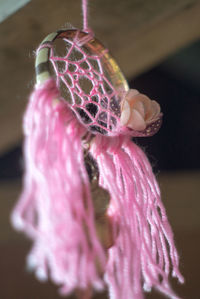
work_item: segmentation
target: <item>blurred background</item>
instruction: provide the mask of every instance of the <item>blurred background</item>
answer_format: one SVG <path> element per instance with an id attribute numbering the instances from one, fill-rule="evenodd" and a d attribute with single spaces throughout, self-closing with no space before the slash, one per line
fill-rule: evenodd
<path id="1" fill-rule="evenodd" d="M 90 0 L 90 23 L 97 36 L 111 51 L 129 80 L 130 87 L 138 89 L 160 103 L 164 116 L 162 128 L 153 138 L 139 138 L 135 140 L 146 152 L 152 164 L 160 184 L 163 200 L 172 226 L 175 234 L 175 239 L 180 255 L 181 270 L 187 282 L 182 286 L 173 281 L 174 288 L 183 299 L 200 299 L 199 281 L 200 225 L 200 119 L 200 1 L 184 0 Z M 29 241 L 22 235 L 17 233 L 11 228 L 9 218 L 10 212 L 20 192 L 23 169 L 22 144 L 23 137 L 21 127 L 22 117 L 29 94 L 34 84 L 34 51 L 39 43 L 48 33 L 64 27 L 69 23 L 81 28 L 81 0 L 33 0 L 19 10 L 14 9 L 14 3 L 20 5 L 20 1 L 7 0 L 0 2 L 1 19 L 0 30 L 0 147 L 0 299 L 54 299 L 59 298 L 56 287 L 48 283 L 42 284 L 37 281 L 32 274 L 28 273 L 25 266 L 25 258 L 30 247 Z M 154 299 L 163 298 L 160 294 L 154 292 L 145 297 Z M 94 298 L 107 298 L 105 293 Z M 7 18 L 5 12 L 13 14 Z"/>

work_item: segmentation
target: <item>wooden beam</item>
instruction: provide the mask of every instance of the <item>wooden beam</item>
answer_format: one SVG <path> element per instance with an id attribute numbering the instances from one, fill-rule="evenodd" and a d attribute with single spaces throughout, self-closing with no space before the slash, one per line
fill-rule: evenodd
<path id="1" fill-rule="evenodd" d="M 90 7 L 91 25 L 97 35 L 108 47 L 116 58 L 128 78 L 131 78 L 157 64 L 173 52 L 199 38 L 200 34 L 199 28 L 200 26 L 200 2 L 192 0 L 168 0 L 170 1 L 159 0 L 155 1 L 151 0 L 126 0 L 122 1 L 112 0 L 96 0 L 90 2 Z M 34 0 L 21 10 L 2 23 L 0 27 L 0 36 L 1 40 L 0 51 L 0 80 L 1 84 L 0 93 L 0 153 L 11 147 L 22 138 L 21 127 L 21 120 L 29 92 L 32 88 L 34 80 L 34 57 L 33 52 L 42 39 L 50 32 L 62 27 L 67 22 L 71 22 L 74 26 L 81 27 L 81 18 L 80 1 L 68 0 L 67 2 L 64 0 Z"/>
<path id="2" fill-rule="evenodd" d="M 134 34 L 130 32 L 129 35 L 129 41 L 132 37 L 133 41 L 127 49 L 122 49 L 115 51 L 121 58 L 120 62 L 125 70 L 128 77 L 139 75 L 145 71 L 162 62 L 166 58 L 180 49 L 192 43 L 200 38 L 200 2 L 197 3 L 186 7 L 177 13 L 177 11 L 164 19 L 159 19 L 153 23 L 147 28 L 142 27 Z M 133 63 L 131 64 L 126 57 L 133 57 Z"/>

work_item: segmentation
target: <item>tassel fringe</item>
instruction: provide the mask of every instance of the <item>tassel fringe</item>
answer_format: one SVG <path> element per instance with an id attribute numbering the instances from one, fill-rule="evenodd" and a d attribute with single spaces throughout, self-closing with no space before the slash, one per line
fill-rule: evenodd
<path id="1" fill-rule="evenodd" d="M 79 123 L 66 102 L 60 98 L 54 80 L 50 80 L 41 87 L 37 87 L 31 95 L 24 120 L 25 142 L 24 146 L 26 169 L 24 180 L 24 190 L 19 201 L 12 214 L 12 221 L 16 229 L 23 231 L 33 240 L 33 247 L 28 258 L 29 268 L 34 269 L 38 278 L 45 281 L 49 275 L 55 283 L 62 286 L 60 290 L 62 294 L 68 294 L 76 288 L 84 289 L 91 286 L 97 289 L 102 289 L 104 285 L 101 278 L 105 265 L 105 254 L 96 234 L 94 220 L 94 215 L 88 176 L 84 164 L 82 145 L 82 138 L 86 132 L 85 128 Z"/>
<path id="2" fill-rule="evenodd" d="M 172 267 L 172 275 L 177 278 L 182 284 L 183 278 L 178 269 L 179 260 L 173 239 L 173 234 L 167 219 L 166 213 L 160 198 L 160 192 L 150 164 L 142 150 L 137 146 L 127 137 L 109 138 L 100 136 L 96 136 L 95 142 L 92 142 L 91 153 L 97 161 L 100 174 L 99 181 L 99 185 L 103 188 L 109 191 L 111 199 L 108 211 L 108 215 L 113 223 L 114 241 L 114 246 L 109 249 L 109 254 L 105 276 L 105 279 L 108 285 L 111 299 L 125 299 L 130 298 L 139 299 L 143 299 L 143 289 L 148 292 L 153 287 L 166 295 L 170 298 L 179 299 L 172 290 L 168 281 L 168 277 Z"/>
<path id="3" fill-rule="evenodd" d="M 68 294 L 77 289 L 86 290 L 93 289 L 102 290 L 107 283 L 111 299 L 143 299 L 143 290 L 148 291 L 153 287 L 169 297 L 175 299 L 179 298 L 172 290 L 168 280 L 170 273 L 182 283 L 183 278 L 178 269 L 179 260 L 173 239 L 173 234 L 167 219 L 166 213 L 161 201 L 159 188 L 147 158 L 141 149 L 132 142 L 128 136 L 108 137 L 97 135 L 91 140 L 89 151 L 93 158 L 97 162 L 99 171 L 99 186 L 110 192 L 110 202 L 106 212 L 112 227 L 110 232 L 113 242 L 107 257 L 96 231 L 93 205 L 91 197 L 90 184 L 84 162 L 83 137 L 87 135 L 87 130 L 80 124 L 66 102 L 60 97 L 54 80 L 49 80 L 42 86 L 36 87 L 31 96 L 24 119 L 25 142 L 24 147 L 26 170 L 24 178 L 24 190 L 12 214 L 12 222 L 15 228 L 26 233 L 33 241 L 33 247 L 28 257 L 29 268 L 33 269 L 40 280 L 46 280 L 49 276 L 55 283 L 59 285 L 61 294 Z"/>

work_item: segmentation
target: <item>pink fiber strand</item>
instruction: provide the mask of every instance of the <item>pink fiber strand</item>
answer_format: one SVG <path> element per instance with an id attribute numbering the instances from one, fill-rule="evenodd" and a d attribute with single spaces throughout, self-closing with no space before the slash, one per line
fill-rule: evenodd
<path id="1" fill-rule="evenodd" d="M 139 299 L 143 298 L 143 289 L 148 292 L 153 287 L 171 298 L 179 298 L 172 290 L 168 281 L 168 276 L 172 270 L 172 276 L 177 277 L 180 282 L 183 282 L 183 278 L 178 269 L 179 260 L 173 239 L 173 234 L 167 219 L 166 213 L 160 198 L 160 191 L 150 164 L 144 152 L 127 137 L 116 137 L 110 138 L 98 135 L 92 144 L 91 151 L 92 155 L 97 161 L 100 175 L 99 180 L 99 185 L 109 191 L 111 198 L 109 207 L 107 212 L 112 221 L 115 241 L 114 246 L 109 249 L 109 255 L 106 269 L 105 278 L 108 285 L 111 299 L 125 299 L 130 298 Z"/>
<path id="2" fill-rule="evenodd" d="M 82 0 L 82 5 L 83 21 L 83 29 L 86 33 L 87 32 L 89 28 L 88 27 L 88 0 Z"/>
<path id="3" fill-rule="evenodd" d="M 100 270 L 104 272 L 105 262 L 105 255 L 101 245 L 96 235 L 93 208 L 88 177 L 84 163 L 81 139 L 87 130 L 76 120 L 66 101 L 59 99 L 58 91 L 53 80 L 50 80 L 40 87 L 36 87 L 31 96 L 24 119 L 25 142 L 24 146 L 26 169 L 24 180 L 24 189 L 20 199 L 16 206 L 12 215 L 12 221 L 16 229 L 23 231 L 33 240 L 33 247 L 28 258 L 28 266 L 35 270 L 37 277 L 42 280 L 46 280 L 49 274 L 52 280 L 61 287 L 61 294 L 67 294 L 76 288 L 86 288 L 90 285 L 97 289 L 103 289 L 103 283 L 96 266 L 98 261 Z"/>

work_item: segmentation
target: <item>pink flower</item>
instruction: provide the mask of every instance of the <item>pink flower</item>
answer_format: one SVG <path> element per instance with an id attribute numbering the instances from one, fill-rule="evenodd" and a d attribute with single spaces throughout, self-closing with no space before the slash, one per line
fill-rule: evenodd
<path id="1" fill-rule="evenodd" d="M 156 101 L 152 100 L 145 95 L 144 94 L 140 94 L 137 90 L 133 89 L 130 89 L 125 96 L 121 104 L 121 113 L 120 122 L 121 126 L 125 126 L 132 129 L 137 131 L 141 131 L 145 130 L 148 125 L 154 122 L 159 119 L 160 115 L 160 106 Z"/>

